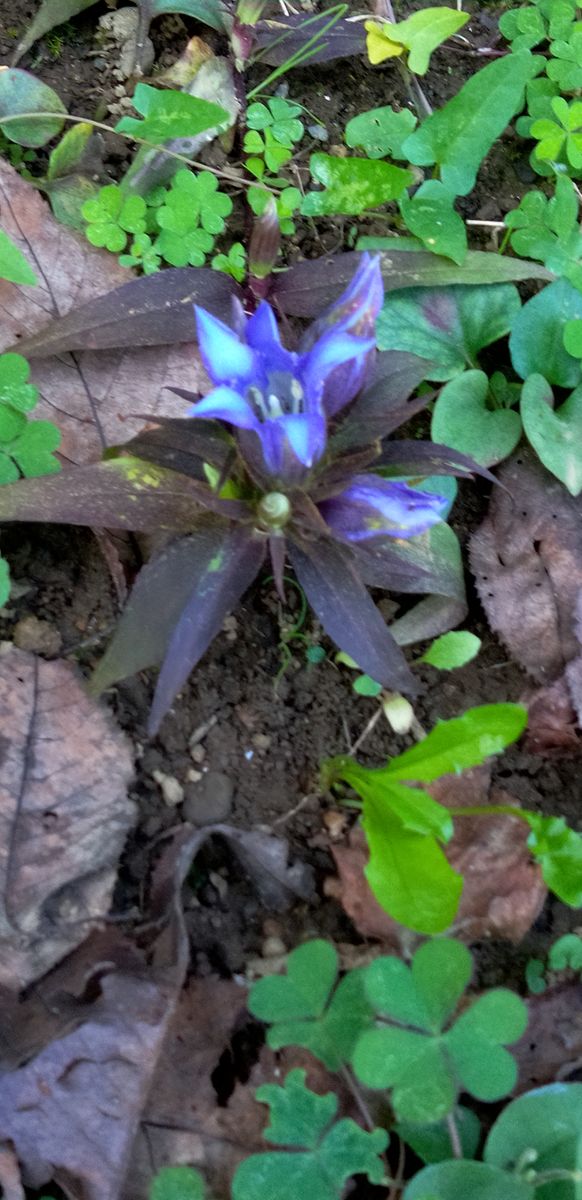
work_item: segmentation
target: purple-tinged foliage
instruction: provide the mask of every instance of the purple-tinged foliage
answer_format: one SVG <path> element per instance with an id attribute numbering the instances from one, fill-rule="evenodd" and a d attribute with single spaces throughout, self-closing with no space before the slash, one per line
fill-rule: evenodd
<path id="1" fill-rule="evenodd" d="M 154 732 L 186 679 L 269 554 L 277 588 L 281 593 L 287 552 L 308 600 L 330 636 L 369 674 L 386 687 L 414 694 L 415 682 L 403 654 L 367 591 L 367 585 L 391 586 L 400 592 L 425 594 L 433 632 L 449 627 L 437 603 L 450 596 L 455 624 L 462 616 L 464 594 L 460 566 L 439 556 L 438 545 L 427 532 L 440 521 L 447 501 L 404 482 L 438 474 L 488 474 L 458 452 L 419 441 L 386 443 L 386 437 L 423 404 L 407 399 L 425 376 L 427 363 L 398 351 L 375 355 L 374 323 L 384 297 L 378 261 L 364 254 L 345 291 L 304 335 L 295 351 L 283 347 L 272 308 L 264 301 L 249 318 L 236 300 L 232 328 L 200 306 L 195 310 L 201 354 L 214 387 L 203 399 L 175 387 L 185 402 L 185 419 L 159 419 L 126 445 L 108 452 L 102 464 L 77 468 L 50 479 L 25 480 L 0 488 L 0 519 L 57 521 L 126 529 L 163 531 L 179 536 L 142 568 L 112 641 L 92 680 L 95 692 L 143 668 L 162 663 L 149 728 Z"/>

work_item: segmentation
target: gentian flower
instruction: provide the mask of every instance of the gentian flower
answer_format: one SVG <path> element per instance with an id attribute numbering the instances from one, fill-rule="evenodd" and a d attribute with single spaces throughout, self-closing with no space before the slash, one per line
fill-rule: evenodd
<path id="1" fill-rule="evenodd" d="M 408 538 L 422 533 L 442 519 L 448 503 L 446 497 L 414 489 L 401 482 L 391 481 L 371 473 L 353 476 L 348 486 L 331 498 L 320 502 L 319 509 L 329 527 L 338 538 L 351 542 L 359 542 L 379 535 L 400 538 Z"/>
<path id="2" fill-rule="evenodd" d="M 263 461 L 268 474 L 282 482 L 297 483 L 299 464 L 304 474 L 322 458 L 327 441 L 327 419 L 353 400 L 364 384 L 375 349 L 374 322 L 383 298 L 379 261 L 363 254 L 361 265 L 347 290 L 324 317 L 315 334 L 308 335 L 296 354 L 282 347 L 274 313 L 267 302 L 262 302 L 254 315 L 244 322 L 238 334 L 201 308 L 195 308 L 201 358 L 216 388 L 191 408 L 189 416 L 225 421 L 236 428 L 254 432 L 260 440 Z"/>

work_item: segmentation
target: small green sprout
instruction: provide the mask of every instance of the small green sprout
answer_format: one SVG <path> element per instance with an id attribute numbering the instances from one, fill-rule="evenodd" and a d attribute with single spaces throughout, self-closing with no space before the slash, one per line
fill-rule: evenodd
<path id="1" fill-rule="evenodd" d="M 211 262 L 211 265 L 213 269 L 222 271 L 231 276 L 238 282 L 243 282 L 246 271 L 246 253 L 244 245 L 240 242 L 236 242 L 231 245 L 227 254 L 223 253 L 215 255 Z"/>
<path id="2" fill-rule="evenodd" d="M 298 116 L 302 111 L 301 106 L 278 97 L 272 97 L 266 104 L 259 102 L 250 105 L 247 114 L 247 123 L 248 131 L 245 136 L 243 149 L 251 156 L 247 161 L 247 169 L 258 178 L 263 178 L 266 168 L 274 174 L 293 157 L 294 146 L 302 139 L 304 132 L 303 124 Z"/>
<path id="3" fill-rule="evenodd" d="M 146 233 L 141 233 L 136 235 L 128 248 L 128 252 L 119 256 L 119 264 L 125 267 L 141 269 L 145 275 L 152 274 L 160 269 L 162 258 L 161 254 L 154 244 L 150 235 Z"/>

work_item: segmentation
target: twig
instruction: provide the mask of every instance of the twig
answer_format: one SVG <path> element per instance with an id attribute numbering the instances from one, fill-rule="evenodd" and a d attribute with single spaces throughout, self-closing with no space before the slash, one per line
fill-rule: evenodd
<path id="1" fill-rule="evenodd" d="M 379 706 L 354 744 L 349 751 L 349 756 L 354 756 L 373 730 L 378 722 L 382 714 L 383 709 Z"/>
<path id="2" fill-rule="evenodd" d="M 452 1112 L 447 1115 L 446 1120 L 448 1130 L 450 1138 L 452 1151 L 455 1158 L 459 1159 L 463 1159 L 463 1150 L 460 1135 L 453 1111 Z"/>

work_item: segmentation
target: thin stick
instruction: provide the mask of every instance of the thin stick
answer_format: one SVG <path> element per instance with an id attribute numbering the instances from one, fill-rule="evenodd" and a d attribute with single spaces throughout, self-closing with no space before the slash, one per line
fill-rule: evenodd
<path id="1" fill-rule="evenodd" d="M 463 1150 L 460 1136 L 454 1113 L 452 1112 L 447 1115 L 446 1120 L 448 1130 L 450 1138 L 453 1155 L 456 1159 L 463 1159 Z"/>
<path id="2" fill-rule="evenodd" d="M 374 714 L 367 724 L 363 731 L 350 749 L 349 754 L 351 756 L 355 755 L 361 746 L 373 730 L 378 722 L 382 714 L 383 709 L 379 706 Z"/>

